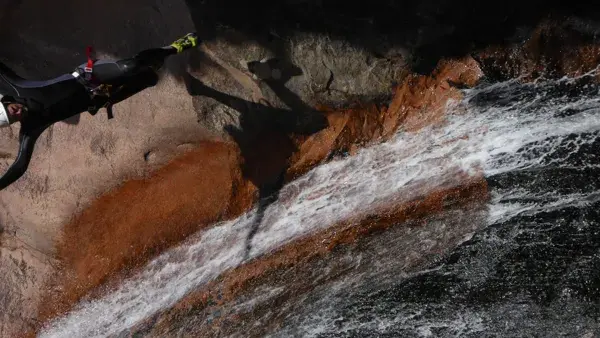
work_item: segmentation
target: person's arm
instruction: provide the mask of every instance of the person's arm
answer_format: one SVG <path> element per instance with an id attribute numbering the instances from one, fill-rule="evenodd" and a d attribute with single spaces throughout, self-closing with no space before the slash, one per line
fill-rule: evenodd
<path id="1" fill-rule="evenodd" d="M 34 149 L 35 143 L 44 130 L 43 128 L 38 128 L 31 130 L 22 126 L 19 137 L 19 149 L 17 157 L 14 162 L 0 178 L 0 190 L 4 189 L 22 177 L 26 171 L 29 165 Z"/>

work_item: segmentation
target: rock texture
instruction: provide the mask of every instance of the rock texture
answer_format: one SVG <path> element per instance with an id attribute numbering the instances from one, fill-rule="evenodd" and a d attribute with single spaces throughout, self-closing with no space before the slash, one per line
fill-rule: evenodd
<path id="1" fill-rule="evenodd" d="M 55 125 L 44 133 L 38 142 L 30 169 L 24 178 L 0 193 L 0 223 L 3 230 L 0 252 L 0 274 L 7 280 L 2 285 L 0 330 L 2 336 L 14 336 L 35 322 L 37 301 L 41 284 L 57 263 L 54 258 L 54 241 L 60 237 L 61 226 L 105 190 L 115 186 L 128 178 L 143 176 L 183 151 L 182 144 L 194 144 L 205 138 L 207 133 L 195 121 L 193 106 L 184 86 L 173 77 L 172 72 L 164 72 L 160 85 L 114 107 L 116 118 L 110 121 L 105 120 L 102 114 L 93 117 L 87 114 Z M 92 44 L 100 57 L 126 57 L 140 49 L 164 44 L 187 31 L 194 30 L 185 3 L 162 3 L 153 7 L 143 1 L 126 2 L 112 1 L 85 4 L 73 1 L 42 2 L 41 1 L 10 1 L 2 12 L 1 30 L 3 45 L 0 60 L 10 66 L 22 76 L 34 79 L 50 78 L 71 71 L 76 65 L 85 62 L 85 47 Z M 5 154 L 0 161 L 0 170 L 5 170 L 16 154 L 16 141 L 19 125 L 0 131 L 0 153 Z M 169 61 L 169 68 L 173 68 L 185 58 L 177 57 Z M 79 245 L 79 239 L 74 239 L 74 245 Z"/>
<path id="2" fill-rule="evenodd" d="M 258 200 L 275 191 L 282 183 L 304 172 L 327 159 L 328 155 L 350 147 L 357 147 L 382 141 L 391 136 L 399 126 L 415 121 L 442 120 L 445 103 L 450 97 L 458 97 L 458 92 L 447 87 L 436 93 L 437 87 L 451 79 L 458 82 L 463 78 L 471 79 L 481 74 L 472 60 L 462 62 L 446 62 L 441 64 L 438 75 L 429 82 L 424 76 L 420 87 L 414 86 L 416 94 L 405 89 L 413 82 L 409 79 L 397 92 L 386 115 L 376 114 L 370 109 L 352 109 L 330 112 L 328 126 L 308 137 L 290 138 L 289 148 L 285 146 L 284 140 L 274 141 L 285 137 L 285 132 L 271 132 L 251 139 L 246 146 L 253 151 L 244 154 L 244 149 L 222 143 L 204 143 L 197 149 L 170 163 L 150 177 L 140 181 L 130 181 L 92 203 L 76 220 L 64 227 L 64 236 L 58 247 L 57 257 L 64 265 L 54 282 L 56 290 L 42 302 L 40 320 L 45 320 L 65 311 L 92 291 L 97 295 L 99 286 L 114 285 L 121 277 L 133 271 L 170 245 L 181 241 L 194 232 L 219 220 L 232 218 L 248 210 Z M 387 124 L 376 121 L 382 118 L 389 120 L 388 127 L 379 128 Z M 74 239 L 83 239 L 80 246 L 72 246 Z M 392 219 L 413 217 L 412 212 Z M 424 100 L 419 97 L 425 92 L 431 94 Z M 447 95 L 448 90 L 455 95 Z"/>
<path id="3" fill-rule="evenodd" d="M 294 154 L 293 163 L 288 174 L 290 178 L 303 174 L 308 169 L 326 159 L 333 154 L 351 154 L 361 147 L 367 146 L 376 142 L 386 141 L 400 129 L 410 131 L 415 131 L 427 126 L 442 123 L 447 105 L 461 97 L 460 91 L 450 85 L 473 86 L 483 75 L 477 63 L 471 58 L 466 58 L 462 60 L 442 61 L 431 76 L 415 75 L 408 76 L 396 89 L 389 105 L 362 104 L 350 109 L 334 110 L 324 107 L 328 122 L 329 128 L 305 138 L 300 139 L 299 150 Z"/>
<path id="4" fill-rule="evenodd" d="M 515 44 L 507 48 L 503 46 L 491 46 L 478 53 L 477 58 L 488 77 L 496 79 L 506 79 L 519 77 L 527 81 L 531 81 L 539 77 L 554 78 L 565 76 L 576 77 L 597 69 L 600 58 L 600 47 L 597 43 L 592 21 L 570 18 L 564 21 L 552 20 L 545 20 L 521 43 Z"/>
<path id="5" fill-rule="evenodd" d="M 317 265 L 319 261 L 356 245 L 372 236 L 385 231 L 394 226 L 410 224 L 416 228 L 442 213 L 458 207 L 481 207 L 481 203 L 487 200 L 487 187 L 484 179 L 464 180 L 459 188 L 442 188 L 429 195 L 401 205 L 390 204 L 367 215 L 335 224 L 326 230 L 293 242 L 274 252 L 235 269 L 229 270 L 213 282 L 188 295 L 170 309 L 140 324 L 131 331 L 132 335 L 142 335 L 146 337 L 161 337 L 179 334 L 198 336 L 227 335 L 242 331 L 249 336 L 258 337 L 278 326 L 279 315 L 275 314 L 277 321 L 271 321 L 266 325 L 250 325 L 261 315 L 254 317 L 254 313 L 239 314 L 234 310 L 226 311 L 225 307 L 246 296 L 253 291 L 275 285 L 282 279 L 281 273 L 305 276 L 297 279 L 292 277 L 295 285 L 287 292 L 276 296 L 272 302 L 282 306 L 287 300 L 302 297 L 307 291 L 336 278 L 342 271 L 332 271 L 327 277 L 309 273 L 311 265 Z M 256 311 L 263 315 L 271 311 L 265 309 Z"/>
<path id="6" fill-rule="evenodd" d="M 169 59 L 160 84 L 118 105 L 114 121 L 86 115 L 54 125 L 40 139 L 30 169 L 24 178 L 0 194 L 0 227 L 2 234 L 0 253 L 1 299 L 0 334 L 11 336 L 33 330 L 40 324 L 36 315 L 41 287 L 56 271 L 66 273 L 51 280 L 64 290 L 44 296 L 60 301 L 43 303 L 42 320 L 61 312 L 99 286 L 110 286 L 157 253 L 211 222 L 238 215 L 258 200 L 276 192 L 281 185 L 331 157 L 351 155 L 359 147 L 388 139 L 399 127 L 414 130 L 430 124 L 443 123 L 444 106 L 459 95 L 456 86 L 471 86 L 482 76 L 530 74 L 539 67 L 570 74 L 587 71 L 597 61 L 593 37 L 596 31 L 580 20 L 565 21 L 558 31 L 555 23 L 539 26 L 528 43 L 522 44 L 543 17 L 557 8 L 540 1 L 523 4 L 496 3 L 490 10 L 480 2 L 431 1 L 399 4 L 393 1 L 376 1 L 369 6 L 317 1 L 267 1 L 251 5 L 234 1 L 106 1 L 94 3 L 70 1 L 6 0 L 1 22 L 3 44 L 0 59 L 26 78 L 47 78 L 63 74 L 85 60 L 83 53 L 86 45 L 93 45 L 101 57 L 126 57 L 144 48 L 162 45 L 189 31 L 197 30 L 205 42 L 199 50 Z M 18 126 L 0 131 L 0 169 L 4 169 L 15 155 Z M 564 41 L 571 41 L 571 54 L 555 53 Z M 161 226 L 168 221 L 176 225 L 167 229 Z"/>

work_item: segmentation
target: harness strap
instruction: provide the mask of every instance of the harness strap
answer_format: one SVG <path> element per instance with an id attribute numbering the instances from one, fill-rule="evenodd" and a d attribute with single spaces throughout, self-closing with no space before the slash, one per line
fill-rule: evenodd
<path id="1" fill-rule="evenodd" d="M 84 71 L 86 74 L 86 80 L 91 80 L 92 78 L 93 68 L 94 62 L 92 58 L 92 54 L 93 50 L 91 46 L 88 46 L 86 49 L 87 63 L 85 69 L 84 67 Z"/>

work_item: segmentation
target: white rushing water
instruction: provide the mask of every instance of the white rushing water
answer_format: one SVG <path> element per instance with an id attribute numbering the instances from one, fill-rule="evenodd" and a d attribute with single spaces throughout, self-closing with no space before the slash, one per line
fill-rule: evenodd
<path id="1" fill-rule="evenodd" d="M 162 254 L 147 265 L 141 273 L 123 283 L 118 290 L 100 299 L 79 304 L 71 313 L 55 321 L 42 333 L 40 337 L 103 337 L 122 332 L 159 311 L 170 307 L 190 291 L 210 281 L 226 270 L 243 264 L 245 260 L 264 254 L 300 236 L 319 230 L 352 216 L 367 212 L 385 203 L 406 201 L 425 194 L 439 187 L 460 183 L 457 179 L 457 172 L 491 175 L 534 167 L 549 160 L 543 155 L 558 146 L 571 133 L 595 132 L 600 130 L 600 99 L 592 97 L 581 98 L 553 97 L 543 87 L 552 88 L 556 83 L 531 85 L 542 89 L 535 94 L 529 95 L 511 90 L 518 85 L 510 81 L 467 91 L 465 99 L 459 103 L 460 109 L 451 106 L 447 125 L 437 129 L 428 128 L 417 133 L 400 132 L 387 143 L 364 149 L 354 156 L 321 165 L 282 189 L 279 199 L 264 210 L 257 231 L 251 238 L 251 252 L 246 252 L 247 239 L 257 221 L 256 209 L 232 221 L 224 222 L 197 234 L 178 247 Z M 490 210 L 490 223 L 502 217 L 526 210 L 527 206 L 505 204 Z M 508 100 L 515 103 L 499 105 L 475 104 L 475 98 L 483 93 L 496 93 L 498 100 Z M 587 109 L 575 115 L 558 114 L 571 108 Z M 575 147 L 594 140 L 580 137 L 573 140 Z M 528 151 L 518 151 L 525 146 Z"/>

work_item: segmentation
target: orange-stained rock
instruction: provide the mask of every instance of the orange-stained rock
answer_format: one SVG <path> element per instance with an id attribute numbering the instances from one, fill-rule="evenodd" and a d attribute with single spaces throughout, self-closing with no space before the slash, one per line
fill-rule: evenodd
<path id="1" fill-rule="evenodd" d="M 336 154 L 343 153 L 353 154 L 362 147 L 389 139 L 401 128 L 407 131 L 416 131 L 426 126 L 442 124 L 448 100 L 461 98 L 453 84 L 473 86 L 483 74 L 473 59 L 468 57 L 456 60 L 442 60 L 430 76 L 408 76 L 395 89 L 391 103 L 385 106 L 367 102 L 344 109 L 318 108 L 326 113 L 330 127 L 309 137 L 285 135 L 279 132 L 265 133 L 242 147 L 229 144 L 208 142 L 159 170 L 147 179 L 127 182 L 101 197 L 64 228 L 63 241 L 59 246 L 57 258 L 62 262 L 64 276 L 54 281 L 61 291 L 46 296 L 41 319 L 47 319 L 69 308 L 82 297 L 100 295 L 99 286 L 116 286 L 123 276 L 132 273 L 161 251 L 180 242 L 193 232 L 218 220 L 235 217 L 251 208 L 264 187 L 276 186 L 279 174 L 285 173 L 287 181 L 297 177 Z M 225 288 L 232 298 L 250 282 L 274 270 L 297 263 L 299 259 L 327 254 L 331 248 L 359 239 L 370 232 L 407 219 L 415 219 L 440 211 L 446 198 L 467 202 L 482 189 L 482 182 L 468 183 L 457 191 L 444 189 L 403 205 L 390 205 L 352 223 L 336 224 L 329 230 L 285 247 L 272 255 L 235 270 L 198 293 L 200 301 L 190 301 L 193 307 L 205 301 L 220 288 Z M 551 22 L 539 26 L 527 42 L 512 48 L 490 47 L 477 55 L 486 73 L 509 77 L 521 75 L 530 80 L 542 74 L 556 76 L 582 74 L 596 67 L 600 59 L 600 47 L 561 25 Z M 153 101 L 146 94 L 125 103 L 136 114 L 124 114 L 118 127 L 106 125 L 106 130 L 99 134 L 101 141 L 115 139 L 116 144 L 138 144 L 132 150 L 112 154 L 119 168 L 127 168 L 135 156 L 143 154 L 150 145 L 167 143 L 173 149 L 199 133 L 191 113 L 178 122 L 172 119 L 171 111 L 185 111 L 183 89 L 180 94 L 170 85 L 157 89 L 161 95 L 178 99 Z M 89 169 L 101 163 L 105 174 L 113 162 L 106 160 L 103 148 L 98 155 L 70 157 L 74 150 L 87 148 L 89 131 L 98 132 L 97 125 L 90 122 L 77 127 L 54 130 L 54 143 L 48 138 L 42 149 L 63 149 L 62 157 L 80 161 L 81 177 L 101 177 Z M 23 48 L 30 49 L 41 40 L 46 48 L 22 54 L 33 60 L 36 53 L 53 53 L 52 62 L 69 65 L 76 58 L 74 42 L 62 43 L 55 33 L 50 43 L 41 35 L 21 32 L 13 38 L 13 47 L 29 41 Z M 30 174 L 46 176 L 47 164 L 61 163 L 61 157 L 51 151 L 44 151 L 30 170 Z M 333 86 L 343 82 L 338 79 L 362 74 L 361 62 L 353 63 L 352 72 L 337 72 Z M 152 13 L 154 20 L 174 18 L 159 10 L 141 11 L 132 5 L 135 13 Z M 374 93 L 387 85 L 387 77 L 370 88 L 364 85 L 354 87 Z M 111 35 L 99 34 L 105 50 L 113 50 Z M 68 186 L 68 176 L 54 176 L 57 189 Z M 232 66 L 241 61 L 239 53 L 228 52 Z M 36 190 L 37 181 L 29 179 L 23 191 Z M 313 59 L 327 67 L 321 58 L 300 57 L 310 67 Z M 165 143 L 158 138 L 146 145 L 146 135 L 165 136 Z M 136 51 L 126 43 L 119 54 L 128 55 Z M 169 38 L 181 29 L 180 24 L 168 26 L 174 29 L 163 38 Z M 82 30 L 74 41 L 84 41 L 90 36 Z M 86 141 L 71 148 L 64 148 L 74 139 Z M 260 50 L 249 48 L 248 56 L 262 55 Z M 32 0 L 22 8 L 37 8 Z M 45 57 L 38 67 L 46 69 L 47 61 Z M 34 31 L 45 31 L 41 22 Z M 331 60 L 344 59 L 332 53 Z M 89 196 L 90 192 L 84 191 L 78 198 Z M 45 157 L 49 158 L 45 163 L 38 160 Z M 59 68 L 45 70 L 49 74 Z M 214 82 L 222 80 L 220 73 Z M 58 164 L 53 171 L 60 172 Z"/>
<path id="2" fill-rule="evenodd" d="M 333 153 L 346 152 L 353 154 L 358 148 L 375 143 L 386 141 L 396 133 L 400 127 L 408 131 L 415 131 L 432 124 L 438 124 L 443 121 L 447 103 L 451 99 L 461 99 L 460 92 L 449 83 L 467 86 L 474 86 L 483 74 L 475 60 L 469 57 L 462 60 L 445 60 L 441 61 L 432 76 L 421 76 L 413 75 L 406 78 L 396 89 L 391 102 L 388 107 L 371 104 L 363 104 L 347 109 L 333 110 L 326 107 L 319 107 L 327 116 L 329 127 L 307 138 L 303 137 L 296 139 L 298 150 L 291 159 L 291 164 L 288 173 L 288 180 L 306 172 L 312 167 L 328 158 Z"/>
<path id="3" fill-rule="evenodd" d="M 62 291 L 47 294 L 40 310 L 40 319 L 44 320 L 64 311 L 91 291 L 109 282 L 113 285 L 126 275 L 134 271 L 160 252 L 181 241 L 201 228 L 240 212 L 240 206 L 248 207 L 253 203 L 253 186 L 247 186 L 241 175 L 238 149 L 231 144 L 212 142 L 203 142 L 200 147 L 176 159 L 146 179 L 128 181 L 116 189 L 102 196 L 64 227 L 63 236 L 58 245 L 57 254 L 63 266 L 54 282 Z"/>
<path id="4" fill-rule="evenodd" d="M 442 122 L 446 111 L 446 106 L 451 99 L 457 100 L 461 98 L 461 94 L 453 85 L 474 86 L 483 74 L 477 63 L 474 59 L 468 57 L 461 60 L 441 60 L 431 76 L 410 76 L 402 85 L 398 87 L 388 110 L 390 116 L 397 116 L 395 128 L 402 122 L 402 128 L 407 131 L 415 131 L 430 125 L 436 125 Z"/>
<path id="5" fill-rule="evenodd" d="M 368 213 L 331 225 L 327 229 L 296 240 L 271 253 L 224 273 L 221 277 L 185 297 L 171 308 L 153 318 L 150 322 L 139 325 L 140 330 L 152 336 L 164 336 L 187 317 L 193 317 L 205 308 L 230 302 L 250 288 L 278 272 L 294 269 L 303 263 L 330 254 L 336 247 L 357 242 L 373 233 L 398 225 L 410 220 L 421 220 L 453 208 L 480 205 L 488 199 L 487 182 L 481 177 L 469 178 L 465 177 L 463 183 L 456 187 L 445 187 L 409 202 L 396 204 L 392 202 Z M 310 284 L 299 285 L 298 293 L 307 292 L 306 288 L 313 288 Z M 210 325 L 220 327 L 217 321 Z"/>
<path id="6" fill-rule="evenodd" d="M 400 125 L 411 130 L 442 120 L 445 104 L 449 98 L 458 98 L 458 91 L 449 87 L 447 81 L 473 84 L 478 75 L 475 67 L 468 61 L 449 61 L 441 63 L 434 77 L 411 77 L 398 88 L 389 109 L 374 104 L 360 105 L 347 109 L 335 110 L 321 107 L 328 119 L 329 127 L 311 136 L 291 138 L 280 131 L 265 132 L 238 147 L 230 144 L 205 142 L 198 148 L 175 160 L 146 179 L 130 181 L 99 199 L 64 228 L 64 239 L 58 247 L 58 257 L 64 266 L 63 277 L 54 281 L 63 291 L 49 295 L 40 310 L 41 319 L 45 320 L 65 311 L 86 295 L 95 297 L 101 285 L 116 285 L 123 276 L 134 271 L 164 249 L 181 241 L 194 232 L 219 220 L 234 217 L 250 209 L 264 188 L 276 186 L 279 175 L 286 174 L 287 181 L 304 173 L 325 160 L 334 152 L 354 152 L 361 147 L 389 139 Z"/>

